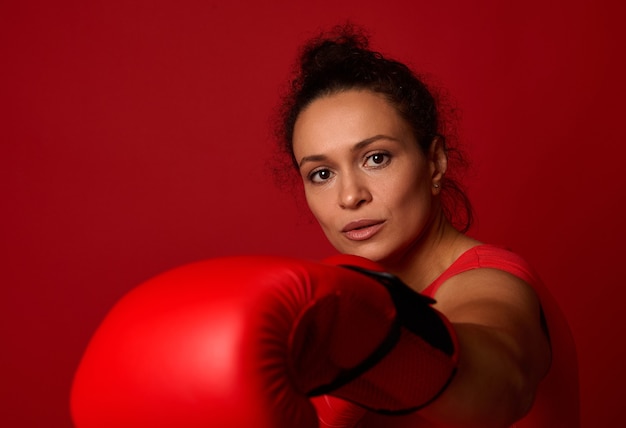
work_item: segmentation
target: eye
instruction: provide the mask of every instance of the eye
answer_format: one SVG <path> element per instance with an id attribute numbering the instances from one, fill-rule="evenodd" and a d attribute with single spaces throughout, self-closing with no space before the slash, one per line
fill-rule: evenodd
<path id="1" fill-rule="evenodd" d="M 365 166 L 372 167 L 382 167 L 387 165 L 391 159 L 389 154 L 381 152 L 378 152 L 367 156 L 365 160 Z"/>
<path id="2" fill-rule="evenodd" d="M 326 181 L 331 178 L 332 178 L 333 174 L 332 171 L 326 168 L 321 168 L 313 171 L 309 174 L 309 180 L 314 183 L 322 183 Z"/>

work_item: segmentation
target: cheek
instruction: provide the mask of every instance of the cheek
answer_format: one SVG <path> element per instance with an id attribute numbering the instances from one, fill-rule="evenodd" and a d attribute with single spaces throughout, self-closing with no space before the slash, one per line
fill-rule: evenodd
<path id="1" fill-rule="evenodd" d="M 430 188 L 427 182 L 421 178 L 414 176 L 405 176 L 396 181 L 394 185 L 385 190 L 383 197 L 392 199 L 389 204 L 390 208 L 411 217 L 422 214 L 430 210 L 431 196 Z"/>

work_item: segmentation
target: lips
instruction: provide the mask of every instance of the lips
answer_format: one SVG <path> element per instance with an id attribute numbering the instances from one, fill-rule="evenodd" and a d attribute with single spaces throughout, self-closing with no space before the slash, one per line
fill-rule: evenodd
<path id="1" fill-rule="evenodd" d="M 353 222 L 346 225 L 341 231 L 348 239 L 355 241 L 361 241 L 369 239 L 379 232 L 384 225 L 384 221 L 380 220 L 361 220 Z"/>

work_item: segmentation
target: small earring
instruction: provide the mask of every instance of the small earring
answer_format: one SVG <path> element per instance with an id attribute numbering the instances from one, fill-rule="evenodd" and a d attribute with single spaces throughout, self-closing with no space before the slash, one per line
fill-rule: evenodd
<path id="1" fill-rule="evenodd" d="M 433 187 L 435 188 L 439 188 L 441 186 L 437 183 L 433 183 Z"/>

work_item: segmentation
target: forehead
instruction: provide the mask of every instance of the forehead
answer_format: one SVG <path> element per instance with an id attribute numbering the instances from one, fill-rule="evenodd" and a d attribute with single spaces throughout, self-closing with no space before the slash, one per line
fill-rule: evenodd
<path id="1" fill-rule="evenodd" d="M 409 125 L 401 116 L 396 109 L 383 95 L 367 90 L 348 90 L 316 99 L 300 113 L 295 124 L 293 138 L 294 153 L 297 155 L 303 152 L 322 150 L 327 146 L 334 147 L 341 144 L 354 144 L 377 135 L 386 135 L 403 140 L 407 138 L 411 131 Z"/>

